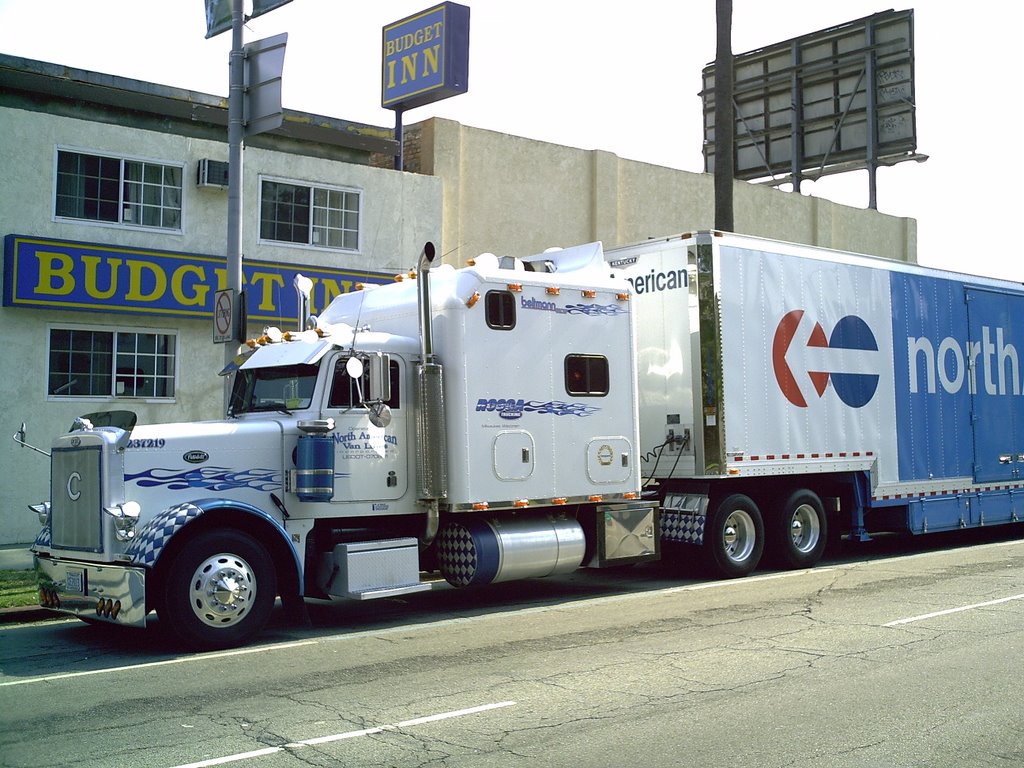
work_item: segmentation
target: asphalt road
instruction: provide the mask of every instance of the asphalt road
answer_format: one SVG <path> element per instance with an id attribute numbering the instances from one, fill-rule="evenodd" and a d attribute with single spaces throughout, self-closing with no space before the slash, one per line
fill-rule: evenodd
<path id="1" fill-rule="evenodd" d="M 987 535 L 955 548 L 939 539 L 908 552 L 887 541 L 842 553 L 809 572 L 764 572 L 736 582 L 703 581 L 653 566 L 496 586 L 478 592 L 442 591 L 386 601 L 313 606 L 310 627 L 287 626 L 280 614 L 257 645 L 228 652 L 179 656 L 158 627 L 132 632 L 64 620 L 0 628 L 0 766 L 237 766 L 248 768 L 291 766 L 741 766 L 775 767 L 1024 766 L 1024 662 L 1024 541 Z"/>

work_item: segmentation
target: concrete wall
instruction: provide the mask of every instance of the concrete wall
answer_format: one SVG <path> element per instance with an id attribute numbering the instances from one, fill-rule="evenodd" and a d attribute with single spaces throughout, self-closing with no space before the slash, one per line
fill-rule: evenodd
<path id="1" fill-rule="evenodd" d="M 88 412 L 119 409 L 134 410 L 142 424 L 221 417 L 222 411 L 224 346 L 212 343 L 212 322 L 148 315 L 4 307 L 0 309 L 5 354 L 0 386 L 0 500 L 0 545 L 34 540 L 39 523 L 26 506 L 49 497 L 49 463 L 45 457 L 17 446 L 10 438 L 26 421 L 28 441 L 47 450 L 53 436 L 67 431 L 75 417 Z M 4 137 L 0 145 L 0 236 L 14 234 L 134 248 L 217 255 L 225 251 L 227 190 L 200 188 L 195 184 L 196 162 L 201 158 L 227 160 L 227 143 L 0 106 Z M 245 150 L 243 250 L 246 257 L 261 260 L 377 271 L 393 274 L 414 265 L 425 240 L 439 240 L 442 196 L 440 179 L 250 147 Z M 182 232 L 176 233 L 56 220 L 53 215 L 55 150 L 57 146 L 184 164 Z M 136 398 L 57 399 L 46 396 L 47 349 L 50 324 L 178 332 L 178 374 L 173 404 Z M 291 180 L 356 187 L 362 191 L 363 251 L 356 253 L 258 243 L 257 204 L 260 173 Z M 263 323 L 249 328 L 249 337 L 260 334 Z M 286 327 L 294 326 L 294 318 L 285 318 Z"/>
<path id="2" fill-rule="evenodd" d="M 474 128 L 437 118 L 408 127 L 407 168 L 444 179 L 443 250 L 455 264 L 482 251 L 524 256 L 554 245 L 564 246 L 601 239 L 608 247 L 681 232 L 714 228 L 713 177 L 622 159 L 606 151 L 577 149 Z M 735 230 L 741 233 L 916 262 L 916 221 L 742 182 L 735 182 Z"/>

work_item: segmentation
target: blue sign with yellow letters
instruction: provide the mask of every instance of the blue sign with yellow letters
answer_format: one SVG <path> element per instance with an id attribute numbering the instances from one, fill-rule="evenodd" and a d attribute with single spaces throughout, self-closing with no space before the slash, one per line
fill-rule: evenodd
<path id="1" fill-rule="evenodd" d="M 469 29 L 469 8 L 455 3 L 447 2 L 383 27 L 382 107 L 397 110 L 409 109 L 466 92 L 468 88 Z"/>
<path id="2" fill-rule="evenodd" d="M 207 320 L 212 316 L 216 291 L 227 287 L 226 263 L 223 257 L 48 239 L 13 234 L 5 236 L 3 306 L 12 307 L 165 315 Z M 386 283 L 394 279 L 390 275 L 366 271 L 333 269 L 297 264 L 247 260 L 242 265 L 248 319 L 281 323 L 297 316 L 297 300 L 292 280 L 299 273 L 313 280 L 310 313 L 319 314 L 335 296 L 352 290 L 356 283 Z"/>

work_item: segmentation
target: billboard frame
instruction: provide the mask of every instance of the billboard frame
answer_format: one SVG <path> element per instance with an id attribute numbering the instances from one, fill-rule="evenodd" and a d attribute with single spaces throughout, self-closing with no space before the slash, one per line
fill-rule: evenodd
<path id="1" fill-rule="evenodd" d="M 879 166 L 926 158 L 917 154 L 914 69 L 913 10 L 886 11 L 734 56 L 733 104 L 735 112 L 734 164 L 737 180 L 764 180 L 773 186 L 791 182 L 797 192 L 801 181 L 852 170 L 869 170 L 870 208 L 875 208 L 875 171 Z M 714 172 L 715 120 L 714 63 L 703 69 L 704 158 L 706 172 Z"/>

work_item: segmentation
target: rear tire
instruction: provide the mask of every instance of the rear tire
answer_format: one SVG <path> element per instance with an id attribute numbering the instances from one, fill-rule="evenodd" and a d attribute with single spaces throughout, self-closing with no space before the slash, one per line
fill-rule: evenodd
<path id="1" fill-rule="evenodd" d="M 732 494 L 714 504 L 706 519 L 703 544 L 707 565 L 718 575 L 728 579 L 748 575 L 758 566 L 764 547 L 764 527 L 760 510 L 752 499 L 742 494 Z"/>
<path id="2" fill-rule="evenodd" d="M 769 553 L 775 564 L 782 568 L 791 569 L 810 568 L 819 561 L 825 549 L 828 535 L 828 522 L 821 500 L 812 490 L 799 489 L 794 491 L 775 509 L 770 521 L 770 534 Z"/>
<path id="3" fill-rule="evenodd" d="M 256 539 L 240 531 L 220 530 L 201 533 L 185 544 L 168 568 L 160 605 L 161 619 L 178 639 L 191 649 L 217 649 L 241 645 L 252 639 L 267 623 L 276 598 L 277 580 L 272 559 L 267 551 Z"/>

